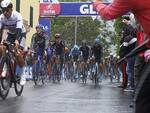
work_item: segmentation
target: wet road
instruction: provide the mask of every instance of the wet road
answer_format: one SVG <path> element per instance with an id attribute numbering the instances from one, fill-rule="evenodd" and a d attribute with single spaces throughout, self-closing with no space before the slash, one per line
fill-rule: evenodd
<path id="1" fill-rule="evenodd" d="M 74 83 L 62 81 L 61 84 L 55 84 L 49 83 L 43 86 L 34 86 L 32 82 L 28 82 L 21 97 L 15 97 L 15 94 L 12 88 L 11 90 L 8 97 L 5 101 L 0 100 L 0 113 L 133 113 L 133 109 L 128 107 L 131 101 L 131 95 L 128 93 L 123 92 L 122 90 L 117 88 L 117 83 L 111 84 L 107 81 L 103 81 L 100 86 L 100 87 L 95 88 L 90 82 L 86 85 L 84 85 L 80 83 Z"/>

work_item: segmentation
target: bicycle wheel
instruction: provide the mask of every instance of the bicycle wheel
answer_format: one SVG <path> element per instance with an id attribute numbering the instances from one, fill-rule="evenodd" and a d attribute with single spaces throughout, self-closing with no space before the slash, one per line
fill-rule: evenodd
<path id="1" fill-rule="evenodd" d="M 56 71 L 56 64 L 53 64 L 52 67 L 52 78 L 54 84 L 56 80 L 57 69 Z"/>
<path id="2" fill-rule="evenodd" d="M 95 72 L 94 81 L 96 87 L 97 85 L 97 78 L 98 74 L 97 76 L 98 72 L 97 74 L 97 68 L 95 68 Z"/>
<path id="3" fill-rule="evenodd" d="M 1 77 L 0 75 L 0 95 L 2 99 L 6 99 L 6 98 L 8 95 L 10 87 L 11 78 L 9 74 L 10 74 L 8 69 L 10 69 L 8 63 L 7 63 L 5 58 L 2 58 L 0 64 L 0 71 L 2 75 L 2 72 L 5 67 L 4 66 L 8 67 L 7 68 L 6 72 L 6 76 L 5 77 Z"/>
<path id="4" fill-rule="evenodd" d="M 57 71 L 57 81 L 60 82 L 61 78 L 61 71 L 60 64 L 57 64 L 56 68 L 57 67 L 56 71 L 57 69 L 56 73 Z"/>
<path id="5" fill-rule="evenodd" d="M 21 96 L 22 92 L 23 92 L 24 86 L 22 85 L 20 85 L 20 75 L 18 79 L 14 81 L 14 86 L 15 92 L 17 96 Z"/>
<path id="6" fill-rule="evenodd" d="M 46 81 L 47 75 L 46 65 L 43 65 L 42 68 L 41 76 L 42 78 L 41 77 L 42 81 L 43 86 L 44 85 Z"/>
<path id="7" fill-rule="evenodd" d="M 99 83 L 99 75 L 98 64 L 96 64 L 95 73 L 95 85 L 96 87 Z"/>
<path id="8" fill-rule="evenodd" d="M 87 80 L 86 70 L 86 66 L 84 64 L 83 71 L 83 76 L 82 80 L 83 84 L 86 84 Z"/>
<path id="9" fill-rule="evenodd" d="M 88 67 L 86 63 L 85 70 L 85 85 L 87 82 L 88 71 Z"/>
<path id="10" fill-rule="evenodd" d="M 35 85 L 37 85 L 38 77 L 38 73 L 36 67 L 37 63 L 33 65 L 32 69 L 33 81 Z"/>

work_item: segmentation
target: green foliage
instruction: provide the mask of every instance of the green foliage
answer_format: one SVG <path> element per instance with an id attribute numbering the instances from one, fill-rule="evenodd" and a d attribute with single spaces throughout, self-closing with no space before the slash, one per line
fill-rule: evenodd
<path id="1" fill-rule="evenodd" d="M 120 48 L 121 32 L 122 28 L 124 25 L 122 22 L 122 18 L 120 18 L 122 17 L 118 18 L 115 20 L 115 24 L 114 24 L 116 35 L 115 39 L 115 43 L 117 46 L 116 50 L 118 55 Z"/>
<path id="2" fill-rule="evenodd" d="M 91 17 L 78 17 L 77 20 L 77 44 L 81 44 L 81 41 L 84 40 L 88 41 L 89 42 L 93 42 L 93 41 L 100 33 L 100 29 L 99 31 L 100 26 L 100 22 L 98 20 L 94 20 L 94 22 Z M 76 18 L 74 17 L 56 17 L 58 18 L 53 18 L 52 21 L 52 26 L 51 30 L 52 34 L 52 41 L 53 39 L 54 35 L 57 31 L 58 32 L 62 35 L 62 37 L 69 46 L 73 45 L 74 44 L 75 30 L 75 26 Z"/>
<path id="3" fill-rule="evenodd" d="M 120 17 L 116 19 L 114 24 L 115 30 L 117 34 L 120 34 L 121 30 L 123 26 L 122 19 L 121 17 Z"/>

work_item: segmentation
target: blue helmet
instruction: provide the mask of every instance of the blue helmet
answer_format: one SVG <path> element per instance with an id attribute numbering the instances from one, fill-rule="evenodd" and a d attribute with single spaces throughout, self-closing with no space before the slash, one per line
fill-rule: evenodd
<path id="1" fill-rule="evenodd" d="M 98 38 L 95 39 L 95 44 L 100 44 L 100 39 Z"/>

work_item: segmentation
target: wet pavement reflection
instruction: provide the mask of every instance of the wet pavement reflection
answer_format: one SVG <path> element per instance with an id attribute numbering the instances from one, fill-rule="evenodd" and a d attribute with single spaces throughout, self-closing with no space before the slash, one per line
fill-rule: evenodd
<path id="1" fill-rule="evenodd" d="M 133 113 L 133 108 L 128 107 L 130 106 L 132 100 L 132 96 L 130 93 L 122 91 L 122 89 L 117 88 L 117 83 L 112 84 L 107 81 L 103 81 L 100 85 L 99 87 L 96 87 L 89 81 L 87 85 L 83 85 L 82 83 L 72 83 L 68 81 L 63 81 L 62 80 L 60 84 L 47 83 L 46 85 L 42 86 L 34 86 L 34 85 L 31 81 L 26 84 L 26 85 L 24 89 L 23 94 L 21 97 L 15 97 L 15 94 L 12 88 L 10 91 L 10 94 L 6 100 L 0 100 L 0 113 Z"/>

